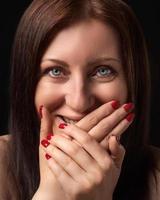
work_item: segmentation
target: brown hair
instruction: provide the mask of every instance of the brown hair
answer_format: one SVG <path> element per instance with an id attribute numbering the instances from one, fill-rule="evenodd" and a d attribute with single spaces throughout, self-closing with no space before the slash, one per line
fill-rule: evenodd
<path id="1" fill-rule="evenodd" d="M 115 191 L 114 199 L 137 199 L 137 195 L 144 199 L 147 193 L 147 178 L 153 163 L 151 159 L 149 163 L 147 157 L 144 162 L 142 159 L 146 153 L 143 149 L 147 143 L 148 127 L 149 101 L 149 88 L 150 90 L 147 53 L 143 34 L 135 16 L 127 4 L 119 0 L 34 0 L 27 9 L 22 17 L 16 33 L 13 50 L 12 59 L 11 92 L 11 106 L 10 129 L 12 136 L 12 155 L 13 160 L 12 165 L 15 175 L 20 195 L 20 199 L 30 199 L 38 187 L 39 179 L 38 150 L 39 140 L 39 124 L 36 113 L 34 102 L 35 91 L 38 80 L 39 69 L 41 58 L 52 39 L 63 29 L 74 24 L 86 19 L 94 18 L 103 22 L 111 25 L 117 30 L 120 39 L 122 59 L 128 87 L 128 101 L 135 102 L 135 107 L 136 119 L 132 125 L 122 137 L 122 142 L 127 150 L 126 158 L 124 162 L 120 180 Z M 130 173 L 137 175 L 147 161 L 148 165 L 141 175 L 141 185 L 136 185 L 136 177 L 131 177 Z M 134 157 L 136 152 L 141 152 L 138 157 Z M 130 193 L 128 197 L 126 193 Z M 131 182 L 134 184 L 127 184 Z M 133 196 L 129 191 L 133 193 Z"/>

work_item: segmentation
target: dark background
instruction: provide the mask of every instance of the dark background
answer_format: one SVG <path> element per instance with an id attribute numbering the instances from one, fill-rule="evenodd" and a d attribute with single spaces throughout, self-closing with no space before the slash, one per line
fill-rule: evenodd
<path id="1" fill-rule="evenodd" d="M 152 84 L 151 105 L 150 123 L 151 131 L 150 135 L 151 139 L 151 144 L 160 147 L 160 127 L 159 129 L 160 123 L 160 12 L 159 14 L 160 7 L 158 6 L 159 0 L 128 0 L 127 3 L 132 7 L 136 14 L 139 20 L 144 31 L 148 47 L 149 52 L 151 77 Z M 20 18 L 24 11 L 32 0 L 15 0 L 13 1 L 9 1 L 3 5 L 1 3 L 0 10 L 1 10 L 0 15 L 0 135 L 8 133 L 7 122 L 8 124 L 9 106 L 9 90 L 10 62 L 10 58 L 11 48 L 15 31 Z"/>

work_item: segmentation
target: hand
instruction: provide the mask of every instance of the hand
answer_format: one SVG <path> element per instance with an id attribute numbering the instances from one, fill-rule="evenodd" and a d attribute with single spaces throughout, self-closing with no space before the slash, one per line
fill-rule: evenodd
<path id="1" fill-rule="evenodd" d="M 53 173 L 55 174 L 57 179 L 60 183 L 62 187 L 65 192 L 69 196 L 71 200 L 75 200 L 81 199 L 85 200 L 112 199 L 112 195 L 116 184 L 120 174 L 121 165 L 123 160 L 125 151 L 123 147 L 118 143 L 115 136 L 109 137 L 109 144 L 108 148 L 110 152 L 110 156 L 105 150 L 97 141 L 86 132 L 74 125 L 68 125 L 64 130 L 65 133 L 74 139 L 75 142 L 59 134 L 55 135 L 50 141 L 50 143 L 47 147 L 43 147 L 43 150 L 53 158 L 48 159 L 48 164 Z"/>
<path id="2" fill-rule="evenodd" d="M 106 149 L 106 140 L 109 146 L 110 143 L 108 143 L 108 137 L 106 137 L 106 133 L 110 135 L 112 134 L 110 133 L 114 133 L 118 135 L 119 135 L 128 127 L 131 122 L 127 122 L 129 121 L 123 118 L 128 114 L 123 107 L 122 107 L 116 111 L 115 112 L 112 106 L 111 108 L 111 103 L 107 103 L 102 106 L 86 116 L 75 125 L 80 126 L 81 126 L 87 130 L 94 137 L 99 141 L 101 140 L 101 145 L 105 147 Z M 116 166 L 121 166 L 121 161 L 123 160 L 121 156 L 119 158 L 115 159 L 115 152 L 119 152 L 118 151 L 114 151 L 114 149 L 119 149 L 119 151 L 122 155 L 123 147 L 119 146 L 119 148 L 112 148 L 114 153 L 110 155 L 115 162 Z M 108 145 L 107 148 L 111 152 L 112 147 L 114 147 L 114 145 L 110 145 L 110 148 Z M 131 111 L 133 109 L 131 109 L 127 111 Z M 109 126 L 106 126 L 106 124 L 109 124 Z M 96 113 L 96 118 L 94 117 L 95 115 Z M 102 125 L 104 124 L 105 126 L 103 127 Z M 112 136 L 109 141 L 114 139 L 111 140 Z"/>
<path id="3" fill-rule="evenodd" d="M 120 144 L 119 148 L 114 148 L 117 147 L 112 144 L 112 142 L 109 142 L 110 140 L 113 141 L 112 137 L 108 140 L 108 136 L 114 133 L 116 135 L 120 135 L 123 131 L 127 129 L 131 122 L 130 120 L 130 122 L 125 118 L 132 109 L 133 107 L 131 104 L 127 105 L 129 104 L 124 105 L 120 108 L 115 111 L 111 105 L 111 102 L 105 104 L 96 110 L 86 116 L 75 125 L 80 126 L 82 126 L 84 131 L 85 128 L 91 136 L 93 133 L 93 137 L 97 137 L 96 140 L 102 140 L 100 145 L 105 144 L 107 144 L 103 142 L 106 141 L 108 142 L 107 150 L 110 152 L 114 152 L 110 155 L 114 161 L 115 165 L 119 168 L 121 165 L 123 156 L 116 156 L 118 151 L 121 152 L 119 155 L 123 155 L 124 150 L 122 146 Z M 73 141 L 79 145 L 78 141 L 73 138 Z M 61 159 L 65 161 L 65 158 Z M 126 105 L 128 109 L 126 109 Z M 107 138 L 106 134 L 108 134 Z M 109 149 L 113 149 L 112 151 Z M 104 195 L 105 197 L 106 199 L 106 195 Z M 55 162 L 54 167 L 56 164 Z M 105 138 L 105 139 L 102 138 L 106 137 Z M 55 141 L 55 136 L 54 139 Z"/>
<path id="4" fill-rule="evenodd" d="M 87 115 L 78 122 L 75 125 L 79 127 L 86 131 L 99 142 L 105 148 L 107 147 L 108 139 L 109 136 L 114 135 L 120 138 L 121 134 L 127 129 L 132 122 L 134 118 L 134 113 L 131 113 L 132 109 L 133 111 L 134 105 L 131 103 L 125 104 L 120 106 L 120 109 L 119 107 L 119 103 L 115 101 L 112 101 L 105 104 L 104 104 L 92 112 Z"/>
<path id="5" fill-rule="evenodd" d="M 39 146 L 39 159 L 40 177 L 40 184 L 37 191 L 36 192 L 33 197 L 32 200 L 58 200 L 67 199 L 66 195 L 62 189 L 53 172 L 49 169 L 48 164 L 46 161 L 46 158 L 48 158 L 45 154 L 45 153 L 41 147 L 41 142 Z M 48 112 L 46 108 L 43 107 L 42 112 L 41 110 L 43 116 L 41 119 L 40 138 L 40 142 L 42 141 L 42 139 L 46 138 L 48 134 L 52 132 L 53 117 L 51 117 L 49 112 Z"/>

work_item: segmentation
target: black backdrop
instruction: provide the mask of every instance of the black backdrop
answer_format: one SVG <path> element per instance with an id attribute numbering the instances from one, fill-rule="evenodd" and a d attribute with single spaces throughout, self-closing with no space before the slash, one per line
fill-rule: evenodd
<path id="1" fill-rule="evenodd" d="M 148 47 L 150 59 L 151 67 L 152 92 L 151 97 L 151 112 L 150 116 L 151 118 L 150 122 L 151 132 L 150 137 L 151 135 L 151 143 L 156 146 L 160 146 L 160 127 L 159 129 L 160 121 L 160 16 L 158 4 L 159 0 L 128 0 L 127 3 L 132 7 L 136 14 L 141 24 L 144 31 Z M 13 1 L 9 1 L 2 6 L 0 6 L 0 10 L 5 12 L 0 12 L 0 135 L 8 133 L 8 128 L 7 128 L 9 112 L 9 81 L 10 69 L 9 65 L 11 48 L 15 31 L 20 18 L 22 14 L 25 9 L 29 4 L 32 0 L 15 0 Z"/>

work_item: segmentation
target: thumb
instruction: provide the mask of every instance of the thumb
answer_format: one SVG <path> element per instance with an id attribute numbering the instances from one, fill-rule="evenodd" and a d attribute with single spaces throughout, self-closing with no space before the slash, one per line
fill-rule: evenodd
<path id="1" fill-rule="evenodd" d="M 48 110 L 43 105 L 41 108 L 41 119 L 40 134 L 40 141 L 43 139 L 47 138 L 47 135 L 52 133 L 52 126 L 53 120 Z"/>
<path id="2" fill-rule="evenodd" d="M 45 181 L 47 180 L 51 178 L 52 178 L 53 175 L 52 174 L 48 167 L 46 160 L 46 154 L 43 149 L 42 150 L 41 143 L 42 141 L 47 139 L 47 135 L 52 133 L 52 126 L 53 120 L 50 113 L 49 112 L 44 106 L 41 106 L 40 110 L 41 122 L 40 129 L 40 133 L 39 150 L 39 162 L 40 172 L 41 186 L 44 182 L 45 179 Z"/>
<path id="3" fill-rule="evenodd" d="M 125 151 L 124 147 L 120 144 L 119 140 L 116 136 L 112 135 L 108 140 L 108 149 L 113 160 L 114 160 L 115 164 L 118 167 L 116 168 L 121 168 L 124 158 L 125 154 Z"/>

